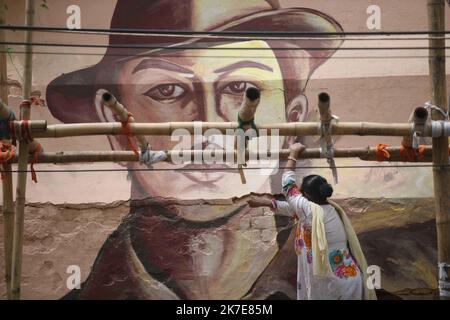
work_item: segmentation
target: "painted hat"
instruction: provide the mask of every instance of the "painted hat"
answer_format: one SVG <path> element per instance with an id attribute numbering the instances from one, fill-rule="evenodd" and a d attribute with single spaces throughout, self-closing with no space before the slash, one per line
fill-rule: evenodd
<path id="1" fill-rule="evenodd" d="M 109 37 L 109 46 L 101 61 L 96 65 L 59 76 L 48 85 L 46 95 L 47 104 L 53 116 L 64 123 L 99 122 L 94 105 L 95 92 L 100 88 L 112 88 L 110 71 L 119 63 L 140 55 L 151 55 L 168 49 L 178 49 L 210 46 L 218 43 L 242 41 L 237 38 L 232 40 L 206 36 L 202 37 L 168 36 L 163 34 L 166 30 L 211 32 L 220 31 L 243 32 L 311 32 L 318 33 L 343 32 L 341 25 L 328 15 L 309 8 L 281 8 L 277 0 L 248 0 L 244 1 L 226 0 L 118 0 L 111 22 L 111 29 L 124 29 L 161 31 L 159 35 L 145 35 L 112 33 Z M 285 52 L 298 50 L 305 47 L 311 56 L 310 63 L 310 74 L 339 48 L 343 40 L 339 38 L 324 37 L 319 39 L 291 38 L 276 40 L 275 46 Z M 310 48 L 324 48 L 321 50 L 314 50 Z"/>

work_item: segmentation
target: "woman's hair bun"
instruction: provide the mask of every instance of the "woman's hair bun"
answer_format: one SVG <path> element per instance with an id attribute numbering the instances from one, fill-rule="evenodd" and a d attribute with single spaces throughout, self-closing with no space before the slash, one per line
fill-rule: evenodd
<path id="1" fill-rule="evenodd" d="M 328 183 L 324 183 L 326 184 L 322 184 L 319 188 L 319 191 L 321 195 L 325 198 L 331 197 L 333 193 L 333 187 Z"/>

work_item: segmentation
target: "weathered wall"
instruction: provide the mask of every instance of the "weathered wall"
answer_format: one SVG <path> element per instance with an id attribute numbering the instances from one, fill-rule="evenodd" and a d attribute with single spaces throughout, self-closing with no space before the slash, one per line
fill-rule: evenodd
<path id="1" fill-rule="evenodd" d="M 198 174 L 191 176 L 177 172 L 133 172 L 127 180 L 126 168 L 139 169 L 137 164 L 99 163 L 67 165 L 35 165 L 39 169 L 110 169 L 123 171 L 93 172 L 38 173 L 39 184 L 28 181 L 24 258 L 23 298 L 56 299 L 68 293 L 66 268 L 70 265 L 80 265 L 83 281 L 92 275 L 82 298 L 169 298 L 174 293 L 185 298 L 241 298 L 253 287 L 252 297 L 264 298 L 278 291 L 292 298 L 295 294 L 295 278 L 283 278 L 278 271 L 283 258 L 293 262 L 292 240 L 285 225 L 263 210 L 248 210 L 244 201 L 250 192 L 275 193 L 280 192 L 279 175 L 264 177 L 254 171 L 247 170 L 248 184 L 242 185 L 237 174 Z M 190 121 L 234 121 L 241 98 L 238 89 L 249 83 L 261 86 L 263 97 L 256 118 L 259 122 L 316 121 L 317 94 L 326 90 L 332 97 L 332 111 L 345 121 L 404 122 L 414 108 L 430 100 L 427 50 L 346 50 L 353 47 L 408 46 L 427 46 L 427 39 L 406 41 L 346 40 L 337 52 L 303 50 L 312 44 L 287 40 L 273 43 L 261 41 L 237 43 L 228 39 L 220 50 L 186 50 L 152 53 L 147 56 L 189 69 L 192 76 L 159 66 L 137 72 L 133 69 L 145 59 L 136 52 L 86 48 L 35 46 L 32 89 L 40 92 L 47 105 L 32 108 L 32 119 L 46 119 L 48 123 L 108 121 L 108 116 L 100 111 L 94 100 L 96 89 L 109 88 L 131 110 L 139 122 Z M 383 272 L 383 289 L 396 292 L 409 288 L 436 288 L 435 244 L 432 200 L 432 178 L 430 168 L 376 168 L 378 164 L 343 158 L 336 163 L 345 166 L 370 165 L 374 168 L 340 169 L 334 196 L 347 206 L 361 238 L 370 263 L 379 264 Z M 237 21 L 241 15 L 254 14 L 262 17 L 261 11 L 276 7 L 279 1 L 184 1 L 129 1 L 121 10 L 116 10 L 117 1 L 48 0 L 48 9 L 40 7 L 36 10 L 36 25 L 65 27 L 69 15 L 65 10 L 71 5 L 79 5 L 82 28 L 133 28 L 202 30 Z M 367 31 L 368 7 L 375 4 L 381 8 L 381 27 L 378 31 L 427 30 L 426 0 L 375 1 L 343 0 L 339 1 L 311 0 L 280 1 L 281 8 L 301 7 L 295 15 L 244 27 L 262 30 L 322 30 L 337 22 L 344 31 Z M 155 44 L 187 39 L 124 36 L 120 38 L 104 35 L 35 33 L 35 42 L 100 44 L 115 43 Z M 40 140 L 46 151 L 105 150 L 129 148 L 124 141 L 109 136 Z M 23 46 L 12 46 L 8 61 L 9 104 L 17 114 L 21 96 L 21 76 L 24 58 Z M 378 143 L 400 145 L 400 139 L 387 137 L 343 137 L 335 140 L 338 147 L 372 146 Z M 21 25 L 24 20 L 22 1 L 7 0 L 7 23 Z M 159 136 L 149 139 L 155 149 L 170 149 L 174 144 Z M 241 68 L 220 77 L 214 71 L 241 62 Z M 6 33 L 8 41 L 23 41 L 23 32 Z M 288 43 L 297 49 L 280 53 L 272 49 Z M 144 206 L 129 205 L 129 198 L 151 201 Z M 271 71 L 252 68 L 247 61 L 265 64 Z M 330 169 L 313 169 L 317 173 L 331 180 Z M 317 138 L 304 138 L 308 147 L 318 146 Z M 307 166 L 325 166 L 325 160 L 310 161 Z M 397 237 L 402 238 L 386 253 L 385 247 Z M 143 269 L 124 262 L 135 259 Z M 308 104 L 294 98 L 305 95 Z M 142 285 L 154 280 L 152 289 Z M 249 46 L 260 50 L 238 50 Z M 324 46 L 332 46 L 331 42 L 319 42 Z M 293 105 L 297 114 L 288 113 Z M 392 198 L 412 199 L 398 201 Z M 158 164 L 156 168 L 169 168 Z"/>
<path id="2" fill-rule="evenodd" d="M 67 266 L 73 264 L 80 265 L 83 283 L 87 278 L 99 249 L 107 238 L 119 225 L 130 209 L 129 202 L 120 201 L 112 204 L 77 204 L 55 205 L 48 203 L 30 203 L 27 207 L 25 230 L 23 278 L 23 299 L 57 299 L 69 293 L 66 286 Z M 339 200 L 339 202 L 349 213 L 353 224 L 360 238 L 369 263 L 381 266 L 383 289 L 405 298 L 431 298 L 437 285 L 436 275 L 436 247 L 433 206 L 433 199 L 353 199 Z M 295 254 L 292 243 L 289 238 L 271 268 L 259 281 L 254 294 L 258 298 L 264 298 L 279 292 L 295 300 L 295 291 L 286 284 L 291 280 L 289 276 L 295 275 Z M 0 276 L 3 276 L 4 268 L 3 251 L 0 249 Z M 2 281 L 0 288 L 2 298 L 6 297 L 5 286 Z M 273 237 L 260 235 L 266 241 L 276 241 Z M 257 224 L 251 228 L 256 232 L 263 232 Z M 286 270 L 294 268 L 292 275 L 279 270 Z M 0 236 L 3 236 L 3 225 L 0 224 Z M 239 203 L 246 198 L 234 200 Z"/>

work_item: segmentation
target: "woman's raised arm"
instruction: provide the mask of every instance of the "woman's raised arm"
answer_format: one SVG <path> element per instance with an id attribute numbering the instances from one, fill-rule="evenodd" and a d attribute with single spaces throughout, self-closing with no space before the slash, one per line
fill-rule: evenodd
<path id="1" fill-rule="evenodd" d="M 290 146 L 290 154 L 286 165 L 286 169 L 283 175 L 282 180 L 282 190 L 291 209 L 298 217 L 300 219 L 309 215 L 310 211 L 309 202 L 306 198 L 301 195 L 299 188 L 296 181 L 295 169 L 297 160 L 300 154 L 306 149 L 304 145 L 300 143 L 295 143 Z"/>

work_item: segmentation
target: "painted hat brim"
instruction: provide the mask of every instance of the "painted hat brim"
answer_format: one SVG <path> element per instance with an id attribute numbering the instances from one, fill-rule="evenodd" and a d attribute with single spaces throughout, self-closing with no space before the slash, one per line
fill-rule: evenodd
<path id="1" fill-rule="evenodd" d="M 47 104 L 52 115 L 57 119 L 65 123 L 99 122 L 100 120 L 95 111 L 94 98 L 99 86 L 96 82 L 98 71 L 105 67 L 102 61 L 91 67 L 82 69 L 59 76 L 49 83 L 46 92 Z M 293 31 L 325 33 L 336 32 L 342 32 L 343 30 L 339 23 L 329 16 L 313 9 L 305 8 L 289 8 L 279 10 L 261 11 L 235 20 L 208 31 L 252 31 L 261 30 L 259 26 L 264 25 L 271 26 L 270 31 Z M 315 40 L 313 47 L 324 49 L 312 51 L 311 54 L 320 58 L 311 68 L 311 72 L 327 60 L 340 46 L 343 42 L 342 38 L 329 38 L 325 37 L 319 41 Z M 286 48 L 298 49 L 304 47 L 309 42 L 305 39 L 295 38 L 287 38 L 279 42 Z M 182 48 L 189 44 L 199 43 L 202 39 L 198 38 L 174 44 L 170 46 Z M 148 50 L 141 52 L 145 54 L 156 53 L 165 49 Z M 126 58 L 118 56 L 116 60 L 124 60 L 134 58 L 139 55 Z"/>

